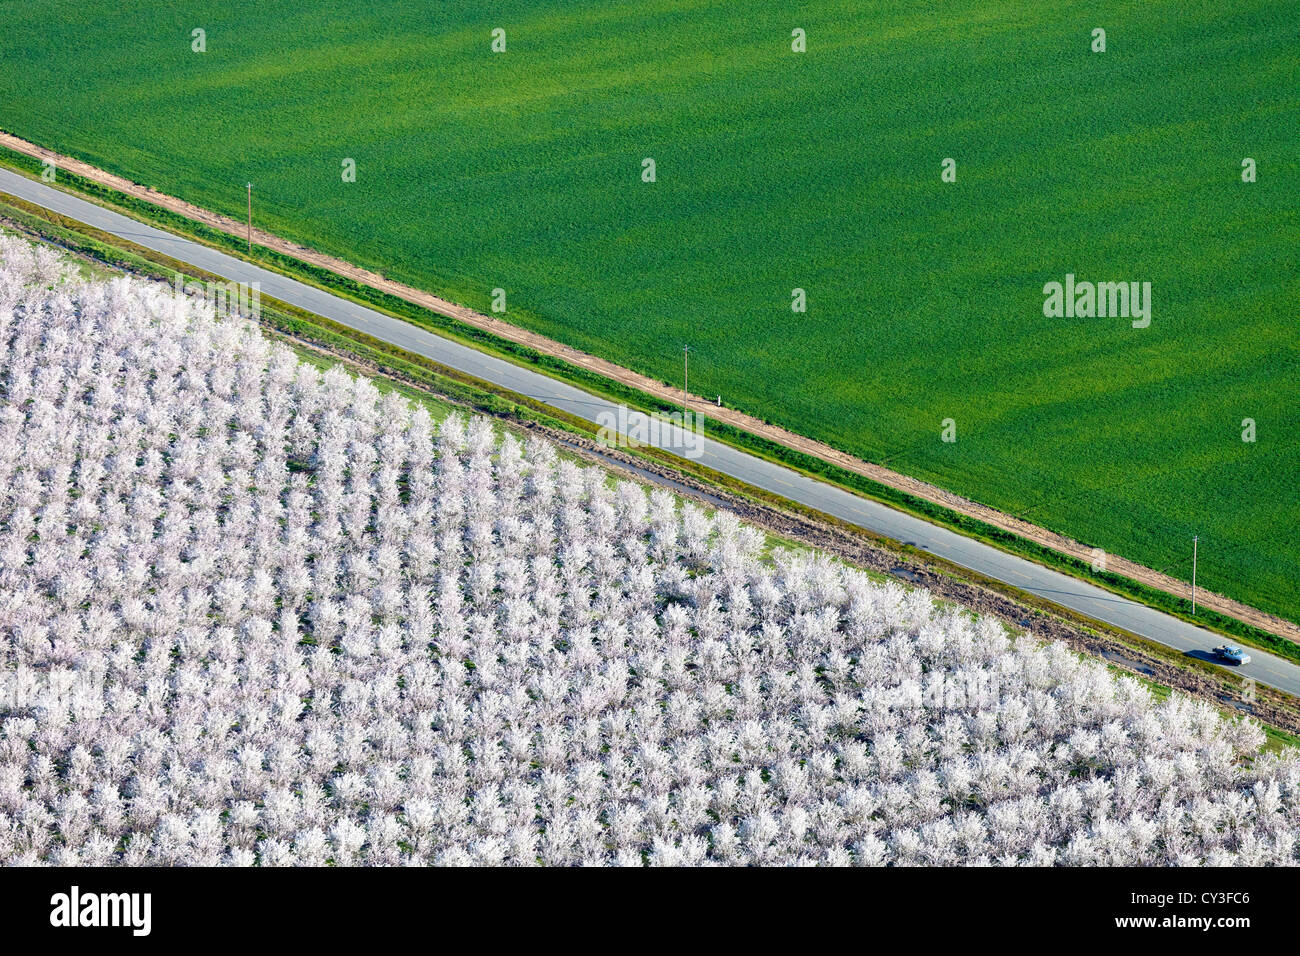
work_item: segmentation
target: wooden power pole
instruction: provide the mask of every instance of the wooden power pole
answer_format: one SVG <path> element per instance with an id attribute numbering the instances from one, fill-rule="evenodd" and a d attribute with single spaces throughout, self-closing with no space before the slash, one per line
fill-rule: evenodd
<path id="1" fill-rule="evenodd" d="M 1197 556 L 1198 544 L 1198 535 L 1194 535 L 1194 545 L 1193 566 L 1191 595 L 1192 615 L 1194 615 L 1196 610 L 1196 597 L 1195 593 L 1196 585 Z"/>
<path id="2" fill-rule="evenodd" d="M 688 410 L 689 382 L 688 376 L 689 370 L 689 357 L 690 345 L 684 345 L 684 377 L 683 400 L 683 427 L 685 429 Z"/>

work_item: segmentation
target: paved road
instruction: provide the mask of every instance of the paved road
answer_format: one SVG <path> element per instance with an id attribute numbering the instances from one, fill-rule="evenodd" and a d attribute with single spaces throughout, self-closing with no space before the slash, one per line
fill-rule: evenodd
<path id="1" fill-rule="evenodd" d="M 875 532 L 891 537 L 1094 618 L 1204 659 L 1222 639 L 1212 633 L 1129 600 L 878 503 L 863 498 L 707 438 L 701 438 L 697 460 L 711 468 Z M 590 393 L 428 332 L 410 324 L 178 236 L 147 225 L 5 169 L 0 169 L 0 190 L 230 280 L 260 284 L 261 292 L 593 422 L 603 415 L 617 415 L 617 405 Z M 1300 666 L 1252 649 L 1252 663 L 1239 669 L 1259 682 L 1300 696 Z M 685 437 L 672 428 L 654 444 L 681 447 Z"/>

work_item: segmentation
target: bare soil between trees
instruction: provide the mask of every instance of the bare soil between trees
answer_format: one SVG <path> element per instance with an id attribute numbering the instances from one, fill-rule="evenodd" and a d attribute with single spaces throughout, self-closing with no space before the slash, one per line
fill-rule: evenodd
<path id="1" fill-rule="evenodd" d="M 684 399 L 692 411 L 832 464 L 876 482 L 949 509 L 1085 563 L 1092 563 L 1095 550 L 1070 538 L 911 477 L 851 456 L 833 447 L 690 394 Z M 563 360 L 667 402 L 682 405 L 682 391 L 608 361 L 333 257 L 254 228 L 252 242 L 542 353 Z M 232 236 L 245 238 L 247 225 L 1 131 L 0 145 L 31 157 L 52 162 L 56 169 L 64 170 Z M 1300 644 L 1300 625 L 1217 593 L 1197 588 L 1197 604 Z M 1190 593 L 1190 584 L 1116 555 L 1106 554 L 1108 571 L 1182 598 Z"/>

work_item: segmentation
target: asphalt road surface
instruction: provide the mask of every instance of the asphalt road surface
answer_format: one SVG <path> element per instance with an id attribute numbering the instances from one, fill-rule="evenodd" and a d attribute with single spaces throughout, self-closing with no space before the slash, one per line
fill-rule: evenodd
<path id="1" fill-rule="evenodd" d="M 1222 637 L 1130 600 L 893 509 L 701 436 L 695 460 L 713 469 L 874 532 L 893 538 L 1091 617 L 1208 661 L 1213 647 L 1224 642 Z M 325 317 L 592 422 L 618 425 L 618 406 L 608 400 L 431 333 L 413 325 L 165 231 L 157 229 L 8 170 L 0 168 L 0 190 L 232 281 L 260 284 L 261 293 Z M 1262 683 L 1300 696 L 1300 666 L 1251 648 L 1252 663 L 1236 669 Z M 652 443 L 681 454 L 696 440 L 668 427 Z"/>

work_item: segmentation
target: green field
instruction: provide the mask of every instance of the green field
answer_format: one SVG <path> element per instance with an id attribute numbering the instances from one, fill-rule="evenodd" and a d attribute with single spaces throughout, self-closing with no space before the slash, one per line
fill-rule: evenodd
<path id="1" fill-rule="evenodd" d="M 439 4 L 245 3 L 155 5 L 88 0 L 0 4 L 0 127 L 208 207 L 242 218 L 245 181 L 253 180 L 259 225 L 481 309 L 505 287 L 510 320 L 678 385 L 683 342 L 692 344 L 692 390 L 1124 555 L 1186 578 L 1193 532 L 1201 535 L 1198 583 L 1300 620 L 1300 447 L 1300 0 L 1056 3 L 956 0 L 945 2 L 516 2 Z M 1134 330 L 1126 318 L 1044 318 L 1042 285 L 1069 272 L 1084 280 L 1152 282 L 1152 325 Z M 792 28 L 807 30 L 808 53 L 790 52 Z M 807 289 L 808 313 L 790 311 L 792 288 Z M 957 159 L 957 183 L 940 182 L 943 158 Z M 507 30 L 507 52 L 490 52 L 492 28 Z M 1090 51 L 1092 28 L 1107 29 L 1107 52 Z M 1242 183 L 1242 158 L 1257 160 L 1258 182 Z M 642 158 L 655 158 L 658 182 L 641 182 Z M 940 442 L 940 421 L 956 420 L 958 441 Z M 206 30 L 207 53 L 191 51 L 192 29 Z M 1241 441 L 1243 418 L 1256 420 L 1257 442 Z M 356 160 L 357 182 L 342 182 L 342 159 Z"/>

